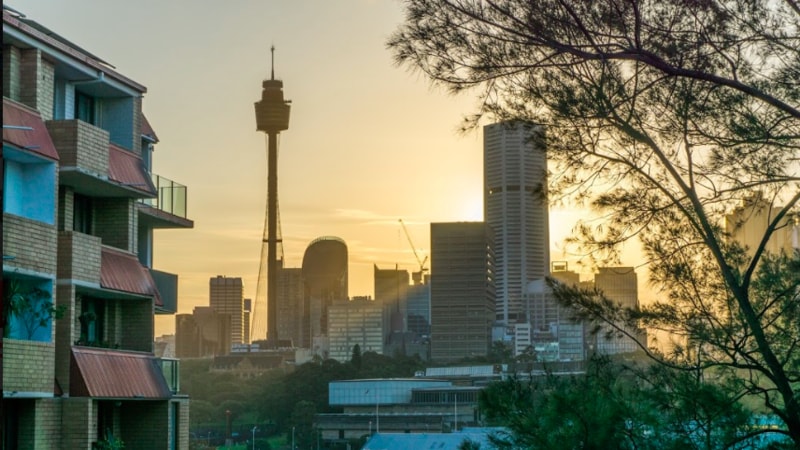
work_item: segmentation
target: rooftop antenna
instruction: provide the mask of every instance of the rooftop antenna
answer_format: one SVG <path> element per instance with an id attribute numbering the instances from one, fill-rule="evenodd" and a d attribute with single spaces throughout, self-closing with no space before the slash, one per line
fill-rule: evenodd
<path id="1" fill-rule="evenodd" d="M 274 57 L 275 47 L 273 44 L 271 47 L 271 80 L 274 80 Z"/>

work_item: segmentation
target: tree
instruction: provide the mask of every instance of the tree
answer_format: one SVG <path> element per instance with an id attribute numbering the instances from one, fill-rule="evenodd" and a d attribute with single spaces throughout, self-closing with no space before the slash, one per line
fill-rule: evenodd
<path id="1" fill-rule="evenodd" d="M 733 398 L 760 401 L 761 408 L 781 419 L 784 433 L 800 447 L 800 331 L 797 326 L 798 276 L 791 268 L 799 254 L 767 255 L 769 239 L 797 220 L 800 198 L 800 4 L 795 0 L 702 1 L 568 0 L 406 0 L 406 20 L 387 42 L 398 63 L 423 73 L 435 83 L 456 92 L 471 88 L 480 88 L 478 111 L 465 119 L 464 130 L 473 129 L 486 114 L 498 120 L 520 120 L 541 125 L 546 132 L 548 157 L 551 164 L 547 194 L 551 202 L 574 202 L 597 209 L 603 222 L 585 221 L 577 224 L 572 242 L 593 262 L 617 261 L 620 245 L 636 237 L 641 243 L 652 285 L 660 292 L 660 300 L 637 315 L 634 311 L 621 311 L 599 294 L 563 289 L 560 298 L 588 317 L 611 323 L 622 317 L 681 336 L 684 342 L 669 354 L 643 348 L 655 361 L 678 372 L 700 372 L 724 385 L 740 386 Z M 726 214 L 743 204 L 767 213 L 767 224 L 749 248 L 731 239 L 737 223 L 726 223 Z M 770 276 L 780 283 L 780 289 L 769 285 Z"/>
<path id="2" fill-rule="evenodd" d="M 362 358 L 361 349 L 359 344 L 355 344 L 352 350 L 352 354 L 350 362 L 356 369 L 356 370 L 360 370 L 362 366 Z"/>
<path id="3" fill-rule="evenodd" d="M 723 387 L 706 383 L 685 373 L 666 370 L 661 366 L 625 366 L 603 358 L 590 360 L 587 372 L 581 375 L 555 375 L 551 373 L 525 380 L 514 378 L 491 385 L 479 395 L 480 405 L 489 420 L 499 425 L 505 425 L 510 432 L 497 432 L 490 438 L 497 448 L 571 449 L 690 449 L 751 448 L 755 441 L 747 434 L 749 416 L 725 395 Z"/>

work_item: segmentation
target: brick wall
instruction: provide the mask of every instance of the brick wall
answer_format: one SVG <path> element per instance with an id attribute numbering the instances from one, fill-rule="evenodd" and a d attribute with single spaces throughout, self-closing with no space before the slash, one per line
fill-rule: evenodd
<path id="1" fill-rule="evenodd" d="M 96 419 L 97 421 L 96 403 L 89 398 L 63 398 L 62 419 L 62 448 L 67 449 L 91 449 L 91 443 L 97 440 L 97 435 L 96 430 L 97 426 Z M 136 447 L 131 447 L 126 445 L 126 448 L 138 448 Z"/>
<path id="2" fill-rule="evenodd" d="M 55 146 L 59 154 L 61 167 L 79 167 L 90 173 L 99 175 L 107 178 L 108 170 L 109 132 L 79 120 L 73 120 L 47 120 L 46 125 Z"/>
<path id="3" fill-rule="evenodd" d="M 15 257 L 10 261 L 4 261 L 4 266 L 10 266 L 50 274 L 56 274 L 56 241 L 55 226 L 14 215 L 3 213 L 3 255 Z"/>
<path id="4" fill-rule="evenodd" d="M 137 210 L 134 199 L 120 198 L 94 198 L 95 222 L 95 235 L 101 237 L 104 244 L 134 253 L 137 251 L 136 242 L 136 228 Z"/>
<path id="5" fill-rule="evenodd" d="M 55 356 L 55 347 L 53 343 L 7 339 L 3 339 L 3 392 L 10 392 L 15 391 L 20 392 L 53 393 L 53 387 Z"/>
<path id="6" fill-rule="evenodd" d="M 179 412 L 179 422 L 177 426 L 178 438 L 178 450 L 189 450 L 189 439 L 190 403 L 189 398 L 175 399 L 173 401 L 178 404 Z"/>
<path id="7" fill-rule="evenodd" d="M 127 300 L 121 302 L 122 327 L 120 339 L 120 344 L 123 349 L 147 352 L 153 352 L 154 315 L 153 304 L 152 300 Z"/>
<path id="8" fill-rule="evenodd" d="M 16 47 L 8 45 L 4 45 L 2 49 L 3 85 L 3 96 L 16 101 L 20 101 L 20 50 Z"/>
<path id="9" fill-rule="evenodd" d="M 80 307 L 75 300 L 75 286 L 72 284 L 57 284 L 56 289 L 56 301 L 58 306 L 64 306 L 66 309 L 64 315 L 61 319 L 56 321 L 56 338 L 55 343 L 56 347 L 55 362 L 55 377 L 60 386 L 65 393 L 69 393 L 70 379 L 70 360 L 72 343 L 79 339 L 80 325 L 78 317 L 80 313 Z"/>
<path id="10" fill-rule="evenodd" d="M 101 247 L 102 238 L 72 231 L 60 231 L 58 235 L 58 280 L 80 280 L 99 285 L 100 281 Z"/>
<path id="11" fill-rule="evenodd" d="M 35 419 L 35 449 L 54 449 L 61 448 L 61 409 L 62 403 L 60 399 L 49 398 L 36 400 Z"/>
<path id="12" fill-rule="evenodd" d="M 39 111 L 44 120 L 52 119 L 53 115 L 54 97 L 54 66 L 48 61 L 42 58 L 42 52 L 38 49 L 25 49 L 20 51 L 20 85 L 19 100 L 23 103 Z"/>

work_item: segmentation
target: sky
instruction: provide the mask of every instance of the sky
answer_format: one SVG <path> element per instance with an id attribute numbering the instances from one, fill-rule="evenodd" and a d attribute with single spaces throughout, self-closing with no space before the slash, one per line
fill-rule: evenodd
<path id="1" fill-rule="evenodd" d="M 153 269 L 179 274 L 179 313 L 191 313 L 195 306 L 207 306 L 209 278 L 219 275 L 243 278 L 246 298 L 255 298 L 266 202 L 266 144 L 264 134 L 255 130 L 254 102 L 260 99 L 262 80 L 270 76 L 270 45 L 275 45 L 275 77 L 284 81 L 284 96 L 292 102 L 289 129 L 280 134 L 278 173 L 281 226 L 287 267 L 301 267 L 303 251 L 318 236 L 338 236 L 349 246 L 349 295 L 373 295 L 373 266 L 417 270 L 418 263 L 397 219 L 402 219 L 420 256 L 430 255 L 429 223 L 482 220 L 482 132 L 459 133 L 462 118 L 477 109 L 477 92 L 454 96 L 435 86 L 421 75 L 395 65 L 384 43 L 403 20 L 402 5 L 395 0 L 281 1 L 136 0 L 24 0 L 7 4 L 114 66 L 118 72 L 147 87 L 142 109 L 159 138 L 153 158 L 153 172 L 188 186 L 188 217 L 194 221 L 194 229 L 156 230 Z M 556 250 L 582 212 L 554 210 L 550 213 L 551 259 L 566 259 Z M 156 317 L 156 336 L 174 332 L 174 316 Z"/>

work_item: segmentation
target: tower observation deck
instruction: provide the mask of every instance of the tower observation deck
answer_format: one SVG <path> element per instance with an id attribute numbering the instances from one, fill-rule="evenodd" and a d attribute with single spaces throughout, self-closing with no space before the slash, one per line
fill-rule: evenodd
<path id="1" fill-rule="evenodd" d="M 258 282 L 250 337 L 255 338 L 266 335 L 267 345 L 271 347 L 277 347 L 277 272 L 279 268 L 278 247 L 281 246 L 281 265 L 283 259 L 279 220 L 277 170 L 278 146 L 278 134 L 289 128 L 290 101 L 284 99 L 283 90 L 283 82 L 274 78 L 274 45 L 271 49 L 272 58 L 271 78 L 262 82 L 262 100 L 255 102 L 255 111 L 257 130 L 265 133 L 267 141 L 268 174 L 267 187 L 267 203 Z M 266 314 L 257 307 L 264 304 L 264 286 L 266 282 Z M 263 328 L 263 316 L 266 315 L 266 334 Z"/>

